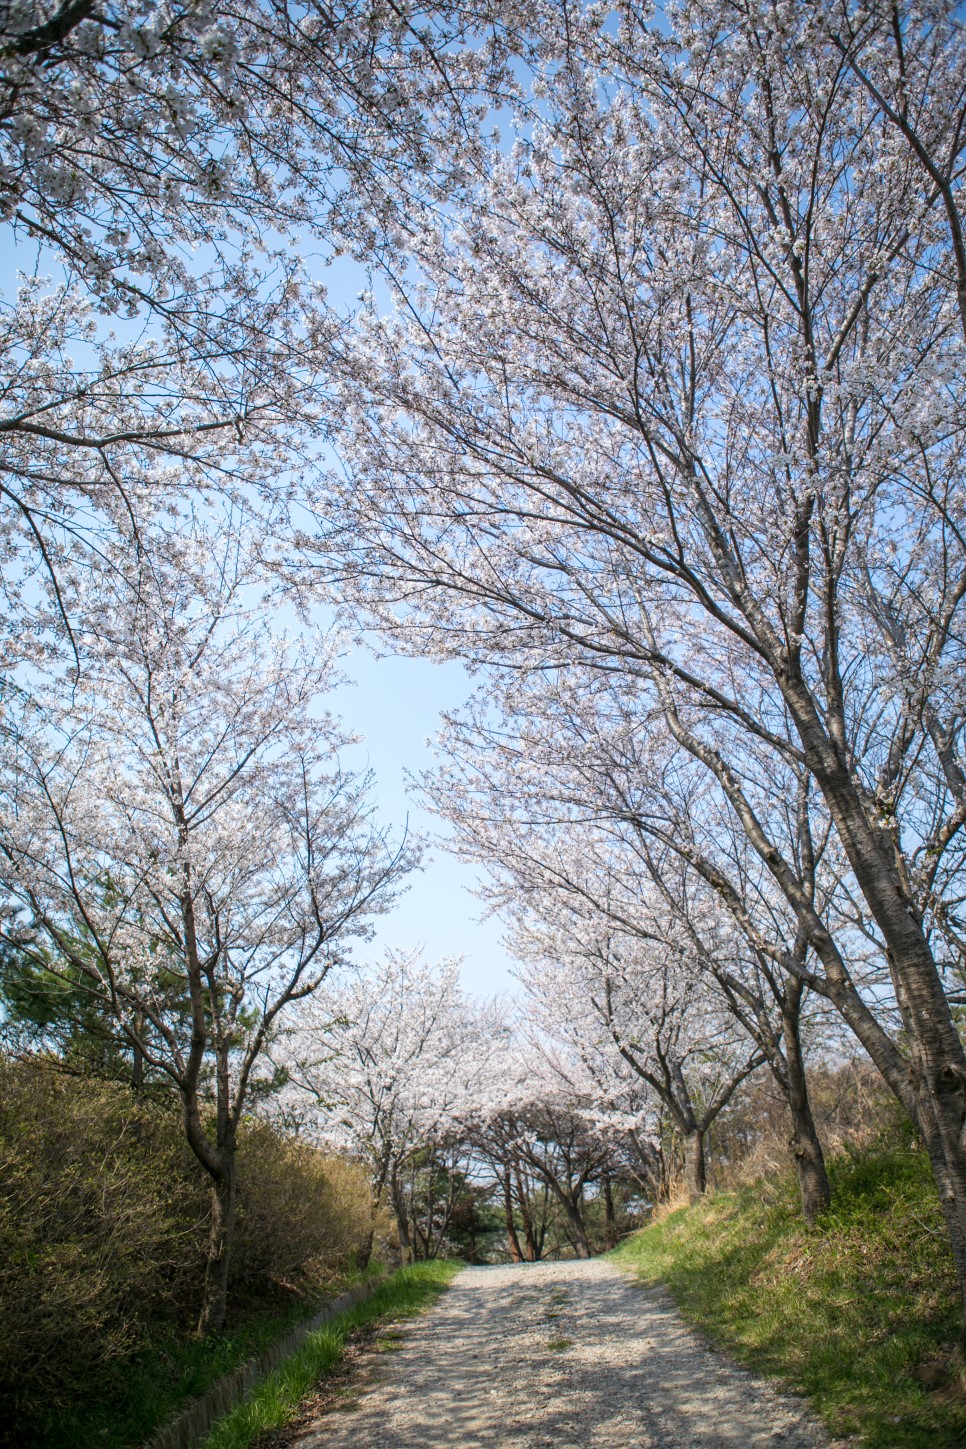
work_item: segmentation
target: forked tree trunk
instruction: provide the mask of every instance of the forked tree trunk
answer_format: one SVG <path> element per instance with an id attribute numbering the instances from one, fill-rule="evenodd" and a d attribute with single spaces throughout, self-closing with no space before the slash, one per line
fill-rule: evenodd
<path id="1" fill-rule="evenodd" d="M 787 1075 L 787 1098 L 792 1121 L 792 1133 L 789 1141 L 795 1165 L 804 1220 L 810 1227 L 814 1226 L 818 1216 L 831 1205 L 831 1191 L 823 1151 L 812 1114 L 800 1036 L 800 1022 L 797 1012 L 785 1013 L 783 1028 Z"/>
<path id="2" fill-rule="evenodd" d="M 237 1206 L 237 1189 L 234 1153 L 231 1152 L 219 1176 L 213 1180 L 211 1192 L 211 1216 L 203 1302 L 197 1330 L 201 1338 L 219 1334 L 223 1331 L 227 1314 L 228 1288 Z"/>
<path id="3" fill-rule="evenodd" d="M 593 1256 L 592 1249 L 580 1211 L 576 1204 L 565 1194 L 561 1192 L 559 1196 L 566 1213 L 570 1226 L 575 1251 L 578 1258 L 589 1259 Z"/>
<path id="4" fill-rule="evenodd" d="M 401 1261 L 405 1266 L 415 1261 L 407 1214 L 397 1214 L 397 1229 Z"/>

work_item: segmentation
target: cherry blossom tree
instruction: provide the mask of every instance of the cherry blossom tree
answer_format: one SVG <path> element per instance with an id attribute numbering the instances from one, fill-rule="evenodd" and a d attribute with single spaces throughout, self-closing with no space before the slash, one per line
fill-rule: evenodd
<path id="1" fill-rule="evenodd" d="M 961 193 L 963 126 L 966 121 L 966 94 L 961 65 L 962 23 L 955 7 L 944 3 L 916 4 L 901 8 L 881 0 L 855 7 L 845 2 L 824 10 L 823 29 L 857 81 L 862 85 L 880 123 L 903 144 L 910 162 L 918 169 L 930 206 L 943 209 L 961 324 L 966 335 L 966 250 Z"/>
<path id="2" fill-rule="evenodd" d="M 502 1206 L 509 1251 L 513 1262 L 536 1262 L 542 1259 L 552 1216 L 552 1201 L 547 1183 L 536 1174 L 517 1148 L 515 1134 L 504 1130 L 506 1125 L 497 1115 L 477 1126 L 474 1148 L 493 1173 Z"/>
<path id="3" fill-rule="evenodd" d="M 704 1193 L 707 1185 L 706 1135 L 743 1081 L 767 1060 L 765 1054 L 743 1033 L 697 972 L 689 971 L 685 952 L 651 938 L 646 947 L 595 912 L 577 910 L 558 893 L 547 890 L 517 934 L 515 947 L 526 963 L 525 983 L 540 1027 L 568 1045 L 596 1086 L 595 1100 L 603 1119 L 622 1103 L 628 1067 L 664 1110 L 683 1153 L 685 1183 L 693 1201 Z"/>
<path id="4" fill-rule="evenodd" d="M 373 245 L 388 198 L 380 188 L 380 174 L 393 172 L 410 183 L 442 156 L 436 142 L 453 139 L 472 116 L 507 90 L 507 51 L 527 7 L 348 0 L 292 6 L 284 0 L 237 0 L 215 7 L 202 0 L 114 0 L 96 7 L 90 0 L 5 0 L 0 17 L 0 136 L 3 216 L 18 233 L 57 251 L 110 313 L 150 307 L 197 329 L 190 298 L 198 295 L 197 270 L 187 263 L 192 246 L 205 245 L 219 266 L 236 264 L 240 243 L 261 249 L 300 228 L 345 230 L 352 215 Z"/>
<path id="5" fill-rule="evenodd" d="M 593 1251 L 584 1217 L 584 1195 L 608 1169 L 623 1175 L 613 1135 L 597 1126 L 587 1080 L 578 1083 L 548 1046 L 513 1029 L 500 1004 L 473 1001 L 461 990 L 456 961 L 427 967 L 416 954 L 389 952 L 378 966 L 358 969 L 318 995 L 303 1009 L 278 1058 L 290 1078 L 285 1111 L 301 1128 L 361 1155 L 370 1164 L 375 1202 L 392 1208 L 403 1260 L 435 1255 L 444 1245 L 448 1226 L 468 1183 L 492 1180 L 504 1201 L 511 1254 L 533 1261 L 541 1256 L 552 1221 L 562 1213 L 569 1239 L 580 1257 Z M 516 1235 L 519 1220 L 526 1245 Z"/>
<path id="6" fill-rule="evenodd" d="M 221 517 L 214 528 L 197 515 L 139 535 L 137 547 L 122 539 L 95 578 L 81 578 L 70 601 L 82 667 L 65 669 L 56 655 L 44 676 L 34 670 L 27 688 L 4 687 L 0 787 L 0 886 L 4 901 L 2 938 L 22 959 L 84 990 L 150 1071 L 171 1083 L 180 1097 L 187 1142 L 211 1181 L 211 1224 L 200 1332 L 219 1332 L 224 1324 L 236 1207 L 238 1127 L 266 1064 L 266 1052 L 291 1004 L 310 995 L 394 896 L 413 854 L 372 824 L 368 777 L 346 773 L 337 758 L 345 736 L 319 702 L 336 677 L 332 646 L 294 649 L 272 633 L 263 580 L 245 521 Z"/>
<path id="7" fill-rule="evenodd" d="M 613 1142 L 595 1124 L 593 1099 L 586 1082 L 576 1081 L 572 1066 L 544 1044 L 519 1032 L 504 1043 L 503 1050 L 491 1055 L 487 1075 L 463 1108 L 467 1134 L 477 1153 L 493 1171 L 503 1197 L 511 1257 L 535 1261 L 541 1256 L 549 1222 L 548 1201 L 555 1201 L 565 1220 L 567 1236 L 578 1258 L 591 1258 L 593 1251 L 586 1220 L 585 1192 L 617 1165 Z M 519 1207 L 526 1237 L 526 1253 L 519 1247 L 513 1209 Z M 532 1191 L 533 1177 L 543 1185 L 542 1202 Z"/>
<path id="8" fill-rule="evenodd" d="M 440 748 L 441 766 L 427 781 L 427 796 L 450 825 L 459 851 L 496 877 L 484 893 L 494 908 L 509 912 L 525 937 L 535 900 L 546 923 L 570 911 L 583 916 L 686 959 L 767 1060 L 790 1111 L 792 1148 L 806 1219 L 810 1221 L 829 1203 L 829 1184 L 808 1095 L 802 1034 L 813 1034 L 814 1003 L 827 989 L 790 911 L 723 802 L 652 717 L 642 730 L 631 697 L 622 696 L 611 681 L 587 680 L 570 672 L 565 679 L 511 679 L 447 721 Z M 795 862 L 802 889 L 839 933 L 851 898 L 842 892 L 842 862 L 830 858 L 830 835 L 800 779 L 789 771 L 780 783 L 768 775 L 760 792 L 759 812 Z M 866 958 L 879 952 L 859 938 L 851 942 L 849 968 L 858 1009 L 881 1011 L 889 984 Z M 752 779 L 751 761 L 746 760 L 746 784 Z"/>
<path id="9" fill-rule="evenodd" d="M 420 1246 L 423 1256 L 435 1256 L 444 1238 L 467 1171 L 467 1147 L 461 1127 L 469 1097 L 486 1073 L 489 1053 L 502 1028 L 497 1016 L 475 1012 L 459 985 L 458 962 L 447 960 L 431 968 L 417 955 L 389 951 L 378 966 L 358 969 L 307 1004 L 281 1058 L 302 1101 L 294 1106 L 302 1125 L 361 1155 L 370 1165 L 375 1205 L 389 1204 L 394 1214 L 403 1261 L 412 1261 Z"/>
<path id="10" fill-rule="evenodd" d="M 65 571 L 84 562 L 94 568 L 124 540 L 136 551 L 139 532 L 189 497 L 219 494 L 250 510 L 262 500 L 276 530 L 281 525 L 282 476 L 294 481 L 312 419 L 318 415 L 307 398 L 324 349 L 325 328 L 304 306 L 295 282 L 287 283 L 272 296 L 240 293 L 224 301 L 222 321 L 195 346 L 162 328 L 121 341 L 98 331 L 95 306 L 80 287 L 67 283 L 53 286 L 32 278 L 0 316 L 0 345 L 5 381 L 0 391 L 0 545 L 5 609 L 3 651 L 11 668 L 42 642 L 50 608 L 60 617 L 59 643 L 76 644 L 67 608 Z M 251 338 L 239 356 L 239 336 Z"/>
<path id="11" fill-rule="evenodd" d="M 547 4 L 539 116 L 524 118 L 510 146 L 479 143 L 467 163 L 473 174 L 448 214 L 416 214 L 410 231 L 419 273 L 399 278 L 400 307 L 388 318 L 370 309 L 344 362 L 348 483 L 307 546 L 365 611 L 409 646 L 524 670 L 582 667 L 620 674 L 718 790 L 820 966 L 827 997 L 855 1033 L 922 1134 L 935 1174 L 966 1301 L 966 1057 L 946 996 L 962 967 L 957 915 L 966 802 L 962 775 L 963 345 L 958 229 L 963 145 L 963 35 L 951 6 L 768 7 L 718 0 L 677 6 L 659 22 L 639 6 L 618 6 L 619 22 L 597 28 L 597 13 Z M 894 1030 L 855 996 L 843 939 L 831 931 L 744 779 L 749 756 L 760 779 L 797 770 L 816 792 L 855 885 L 856 927 L 874 939 L 889 972 L 902 1030 Z"/>

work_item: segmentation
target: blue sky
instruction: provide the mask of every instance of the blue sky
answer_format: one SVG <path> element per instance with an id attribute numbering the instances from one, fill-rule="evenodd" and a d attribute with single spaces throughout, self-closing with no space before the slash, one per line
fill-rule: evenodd
<path id="1" fill-rule="evenodd" d="M 421 806 L 405 774 L 417 774 L 432 763 L 426 738 L 436 733 L 440 712 L 461 703 L 470 693 L 470 679 L 458 662 L 439 663 L 399 656 L 377 658 L 367 649 L 357 647 L 342 665 L 354 683 L 339 690 L 332 704 L 350 729 L 364 736 L 364 742 L 347 753 L 347 762 L 356 767 L 368 764 L 376 773 L 379 817 L 382 823 L 399 828 L 408 816 L 410 828 L 420 834 L 439 833 L 441 824 Z M 412 875 L 410 887 L 392 912 L 378 920 L 375 941 L 366 948 L 367 954 L 387 946 L 409 949 L 423 945 L 429 959 L 464 955 L 462 974 L 466 988 L 487 995 L 512 989 L 511 962 L 500 940 L 502 929 L 498 920 L 479 921 L 484 907 L 472 894 L 479 875 L 476 870 L 435 847 L 424 871 Z"/>
<path id="2" fill-rule="evenodd" d="M 420 805 L 416 788 L 406 775 L 417 776 L 433 762 L 428 739 L 436 734 L 442 711 L 454 709 L 465 701 L 473 688 L 465 668 L 456 661 L 441 663 L 398 655 L 376 655 L 381 643 L 374 639 L 372 649 L 356 648 L 342 663 L 351 681 L 330 703 L 350 730 L 363 736 L 363 743 L 347 753 L 347 760 L 357 769 L 368 765 L 375 772 L 380 823 L 398 829 L 408 819 L 410 830 L 424 837 L 445 834 L 442 823 Z M 428 851 L 424 869 L 411 875 L 409 889 L 390 913 L 376 921 L 376 936 L 363 953 L 370 956 L 388 946 L 408 950 L 422 946 L 429 960 L 462 956 L 461 978 L 469 991 L 489 995 L 513 990 L 512 960 L 501 943 L 502 925 L 497 918 L 482 919 L 485 908 L 473 893 L 479 879 L 479 870 L 462 863 L 438 845 Z M 353 312 L 360 291 L 371 290 L 387 308 L 391 305 L 388 287 L 353 259 L 343 256 L 330 260 L 307 258 L 308 272 L 326 284 L 330 303 L 346 314 Z"/>

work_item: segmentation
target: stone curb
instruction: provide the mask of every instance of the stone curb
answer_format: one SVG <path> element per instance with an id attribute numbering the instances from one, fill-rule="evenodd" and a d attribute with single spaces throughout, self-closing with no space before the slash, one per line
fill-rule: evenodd
<path id="1" fill-rule="evenodd" d="M 201 1397 L 194 1401 L 173 1420 L 150 1437 L 142 1449 L 193 1449 L 211 1430 L 215 1422 L 249 1397 L 254 1388 L 302 1345 L 308 1336 L 341 1313 L 367 1299 L 389 1276 L 384 1274 L 370 1282 L 359 1285 L 328 1302 L 310 1319 L 298 1326 L 259 1357 L 247 1362 L 219 1381 Z"/>

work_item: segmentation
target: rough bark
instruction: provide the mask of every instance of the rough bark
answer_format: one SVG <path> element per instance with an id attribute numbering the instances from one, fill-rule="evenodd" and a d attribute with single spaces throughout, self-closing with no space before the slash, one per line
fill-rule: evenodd
<path id="1" fill-rule="evenodd" d="M 705 1194 L 707 1186 L 705 1152 L 705 1134 L 699 1127 L 685 1134 L 684 1143 L 684 1174 L 690 1201 L 693 1203 L 697 1201 Z"/>
<path id="2" fill-rule="evenodd" d="M 593 1256 L 591 1245 L 588 1238 L 582 1216 L 577 1205 L 565 1195 L 561 1194 L 561 1199 L 567 1216 L 575 1252 L 578 1258 L 588 1259 Z"/>
<path id="3" fill-rule="evenodd" d="M 355 1254 L 356 1267 L 360 1272 L 364 1272 L 368 1266 L 371 1259 L 374 1243 L 374 1228 L 370 1227 Z"/>
<path id="4" fill-rule="evenodd" d="M 847 967 L 828 928 L 755 815 L 734 773 L 717 753 L 684 728 L 671 705 L 664 713 L 675 739 L 712 770 L 721 783 L 751 843 L 796 912 L 801 929 L 825 970 L 827 995 L 864 1047 L 921 1133 L 929 1155 L 950 1238 L 966 1333 L 966 1051 L 957 1031 L 941 979 L 888 824 L 875 824 L 870 806 L 849 771 L 840 719 L 835 739 L 827 732 L 801 673 L 779 661 L 780 653 L 759 619 L 754 619 L 798 733 L 806 766 L 820 788 L 860 890 L 885 943 L 885 955 L 902 1020 L 907 1056 L 881 1026 L 850 980 Z M 840 699 L 831 714 L 844 715 Z"/>
<path id="5" fill-rule="evenodd" d="M 139 1045 L 135 1042 L 133 1049 L 132 1077 L 131 1082 L 133 1092 L 138 1093 L 143 1090 L 145 1077 L 144 1055 Z"/>
<path id="6" fill-rule="evenodd" d="M 396 1221 L 401 1261 L 404 1265 L 409 1264 L 415 1261 L 415 1255 L 410 1230 L 408 1211 L 404 1196 L 395 1180 L 392 1184 L 391 1194 L 394 1213 Z"/>
<path id="7" fill-rule="evenodd" d="M 364 1271 L 370 1262 L 374 1245 L 375 1229 L 375 1218 L 383 1202 L 390 1164 L 389 1152 L 384 1151 L 378 1161 L 378 1169 L 375 1175 L 372 1188 L 372 1205 L 373 1221 L 356 1255 L 356 1264 L 359 1271 Z"/>
<path id="8" fill-rule="evenodd" d="M 567 1190 L 556 1180 L 548 1178 L 548 1184 L 563 1208 L 569 1224 L 571 1238 L 576 1254 L 579 1258 L 591 1258 L 593 1253 L 579 1205 L 580 1190 Z"/>
<path id="9" fill-rule="evenodd" d="M 523 1261 L 523 1253 L 516 1229 L 510 1185 L 510 1179 L 508 1171 L 502 1178 L 502 1184 L 505 1220 L 511 1258 L 514 1263 L 519 1263 Z"/>
<path id="10" fill-rule="evenodd" d="M 902 1103 L 909 1103 L 910 1087 L 914 1100 L 913 1117 L 926 1143 L 950 1237 L 964 1318 L 966 1322 L 966 1144 L 963 1137 L 966 1118 L 966 1057 L 919 914 L 896 857 L 896 846 L 888 827 L 874 825 L 850 775 L 843 753 L 825 733 L 806 688 L 800 678 L 784 688 L 808 763 L 822 791 L 863 896 L 886 944 L 886 956 L 910 1051 L 909 1073 L 882 1072 Z"/>
<path id="11" fill-rule="evenodd" d="M 617 1239 L 615 1210 L 611 1178 L 609 1173 L 605 1173 L 603 1179 L 603 1195 L 605 1211 L 605 1245 L 609 1249 L 615 1246 Z"/>
<path id="12" fill-rule="evenodd" d="M 237 1208 L 237 1185 L 233 1153 L 229 1153 L 220 1173 L 213 1178 L 211 1193 L 211 1215 L 203 1301 L 197 1331 L 202 1338 L 219 1334 L 224 1330 L 227 1313 L 229 1275 Z"/>
<path id="13" fill-rule="evenodd" d="M 812 1114 L 801 1044 L 798 1010 L 785 1013 L 783 1024 L 787 1078 L 787 1098 L 792 1121 L 792 1132 L 789 1141 L 796 1169 L 804 1219 L 809 1226 L 814 1226 L 818 1216 L 831 1205 L 831 1189 L 826 1169 L 823 1151 Z"/>
<path id="14" fill-rule="evenodd" d="M 525 1239 L 525 1251 L 526 1261 L 535 1262 L 540 1260 L 542 1253 L 542 1234 L 538 1236 L 535 1231 L 533 1218 L 520 1173 L 517 1170 L 516 1177 L 521 1216 L 523 1222 Z"/>

